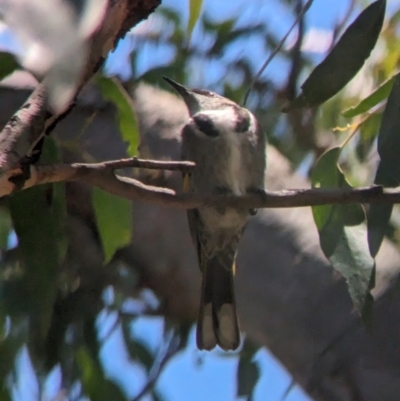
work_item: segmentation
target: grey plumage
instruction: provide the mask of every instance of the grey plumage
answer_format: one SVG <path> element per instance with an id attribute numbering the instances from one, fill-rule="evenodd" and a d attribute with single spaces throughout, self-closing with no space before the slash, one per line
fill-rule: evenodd
<path id="1" fill-rule="evenodd" d="M 190 118 L 182 130 L 182 159 L 196 162 L 195 170 L 190 177 L 184 177 L 184 190 L 200 193 L 214 193 L 243 195 L 249 192 L 264 189 L 264 179 L 266 163 L 265 156 L 265 137 L 255 117 L 251 112 L 231 101 L 212 92 L 187 88 L 169 79 L 165 78 L 180 94 L 188 107 Z M 210 350 L 218 344 L 223 350 L 233 350 L 239 346 L 240 338 L 236 310 L 233 279 L 236 254 L 243 231 L 251 211 L 246 209 L 220 208 L 209 206 L 188 211 L 188 218 L 191 234 L 196 247 L 199 265 L 203 275 L 201 301 L 197 329 L 197 348 Z"/>

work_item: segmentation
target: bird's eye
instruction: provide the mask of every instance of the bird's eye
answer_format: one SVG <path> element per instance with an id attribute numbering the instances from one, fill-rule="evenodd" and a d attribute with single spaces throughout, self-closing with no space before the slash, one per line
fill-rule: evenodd
<path id="1" fill-rule="evenodd" d="M 193 118 L 194 121 L 199 129 L 200 130 L 206 135 L 212 137 L 217 137 L 219 134 L 218 130 L 215 127 L 210 117 L 204 114 L 196 114 Z"/>
<path id="2" fill-rule="evenodd" d="M 248 111 L 242 108 L 235 108 L 236 123 L 235 124 L 235 131 L 239 133 L 243 133 L 248 131 L 249 130 L 250 122 L 250 116 Z"/>

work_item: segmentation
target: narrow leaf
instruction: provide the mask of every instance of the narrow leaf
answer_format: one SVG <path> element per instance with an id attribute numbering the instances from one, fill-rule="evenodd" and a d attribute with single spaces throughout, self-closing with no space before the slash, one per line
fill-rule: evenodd
<path id="1" fill-rule="evenodd" d="M 0 52 L 0 80 L 4 79 L 4 78 L 12 73 L 17 69 L 19 68 L 19 64 L 11 53 L 5 52 Z"/>
<path id="2" fill-rule="evenodd" d="M 115 107 L 117 108 L 119 125 L 120 130 L 123 140 L 128 143 L 128 154 L 132 156 L 136 155 L 139 142 L 139 130 L 137 120 L 134 111 L 132 101 L 127 93 L 120 83 L 117 79 L 100 76 L 96 81 L 101 91 L 104 98 L 114 103 Z"/>
<path id="3" fill-rule="evenodd" d="M 83 346 L 76 351 L 76 361 L 81 374 L 81 381 L 85 394 L 88 395 L 91 401 L 126 401 L 127 399 L 121 390 L 119 386 L 110 379 L 106 378 L 102 366 L 92 359 L 90 352 Z"/>
<path id="4" fill-rule="evenodd" d="M 400 142 L 400 74 L 398 74 L 391 91 L 384 111 L 378 136 L 378 152 L 381 160 L 373 183 L 387 187 L 397 187 L 400 183 L 400 160 L 399 156 Z M 379 250 L 388 227 L 393 205 L 384 205 L 372 204 L 369 209 L 368 214 L 368 236 L 369 248 L 372 256 L 375 256 Z"/>
<path id="5" fill-rule="evenodd" d="M 149 372 L 154 365 L 155 357 L 149 348 L 142 342 L 136 339 L 132 338 L 131 334 L 130 325 L 131 321 L 125 319 L 122 324 L 122 331 L 125 343 L 126 348 L 130 357 L 133 361 L 141 363 L 145 368 Z"/>
<path id="6" fill-rule="evenodd" d="M 130 243 L 132 231 L 132 218 L 131 203 L 127 200 L 108 193 L 98 188 L 93 188 L 92 197 L 96 218 L 97 225 L 101 239 L 105 257 L 105 263 L 109 262 L 116 251 Z"/>
<path id="7" fill-rule="evenodd" d="M 237 397 L 245 397 L 250 398 L 258 381 L 260 377 L 260 369 L 257 363 L 253 361 L 250 361 L 246 358 L 241 358 L 239 362 L 237 373 Z"/>
<path id="8" fill-rule="evenodd" d="M 0 250 L 4 251 L 5 250 L 7 249 L 8 245 L 9 238 L 11 231 L 12 227 L 12 223 L 11 218 L 9 211 L 5 208 L 0 208 Z"/>
<path id="9" fill-rule="evenodd" d="M 371 279 L 374 269 L 374 261 L 369 252 L 367 238 L 367 232 L 365 224 L 365 216 L 363 207 L 357 204 L 343 206 L 331 205 L 313 207 L 313 214 L 319 233 L 321 247 L 325 255 L 330 261 L 332 265 L 345 279 L 354 305 L 361 315 L 365 315 L 365 305 L 370 300 Z M 337 146 L 323 154 L 314 167 L 312 174 L 312 181 L 313 187 L 350 187 L 338 165 L 341 148 Z"/>
<path id="10" fill-rule="evenodd" d="M 98 365 L 91 358 L 90 354 L 86 348 L 82 346 L 77 350 L 76 355 L 76 361 L 80 371 L 81 371 L 81 380 L 84 391 L 89 396 L 91 400 L 96 401 L 105 401 L 106 386 L 105 382 L 104 373 L 100 370 Z"/>
<path id="11" fill-rule="evenodd" d="M 375 46 L 383 23 L 386 6 L 386 0 L 378 0 L 365 9 L 347 29 L 328 55 L 311 73 L 302 86 L 302 91 L 300 95 L 283 110 L 288 112 L 290 109 L 302 107 L 314 107 L 326 101 L 340 91 L 355 75 L 361 68 Z"/>
<path id="12" fill-rule="evenodd" d="M 255 387 L 259 379 L 260 375 L 260 369 L 258 365 L 254 360 L 255 355 L 259 349 L 253 342 L 246 338 L 243 345 L 240 355 L 239 365 L 237 371 L 237 397 L 246 397 L 246 399 L 251 400 L 253 393 Z"/>
<path id="13" fill-rule="evenodd" d="M 350 118 L 366 112 L 387 98 L 392 89 L 393 85 L 397 78 L 400 73 L 397 73 L 388 80 L 386 81 L 378 88 L 372 93 L 364 99 L 357 105 L 346 110 L 342 113 L 344 117 Z"/>
<path id="14" fill-rule="evenodd" d="M 202 8 L 203 0 L 189 0 L 189 14 L 188 31 L 188 35 L 190 40 L 194 27 L 196 24 L 199 18 L 200 14 Z"/>
<path id="15" fill-rule="evenodd" d="M 37 340 L 45 338 L 49 326 L 56 294 L 56 283 L 60 264 L 64 258 L 66 249 L 65 228 L 65 221 L 66 211 L 64 185 L 59 183 L 55 184 L 35 187 L 19 192 L 10 198 L 10 210 L 13 223 L 18 239 L 19 258 L 24 269 L 23 286 L 26 292 L 21 300 L 29 309 L 31 320 L 31 331 Z M 46 138 L 42 154 L 42 161 L 50 163 L 58 159 L 56 145 L 50 138 Z"/>
<path id="16" fill-rule="evenodd" d="M 376 138 L 378 134 L 381 120 L 382 116 L 382 112 L 377 112 L 372 114 L 368 114 L 366 118 L 360 123 L 359 128 L 359 138 L 356 144 L 356 154 L 361 162 L 367 162 L 367 157 L 371 154 Z"/>

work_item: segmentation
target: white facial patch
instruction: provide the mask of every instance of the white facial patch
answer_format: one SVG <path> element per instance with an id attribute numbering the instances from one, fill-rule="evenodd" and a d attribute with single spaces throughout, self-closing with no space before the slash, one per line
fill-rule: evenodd
<path id="1" fill-rule="evenodd" d="M 212 122 L 214 127 L 221 135 L 234 133 L 235 131 L 236 115 L 233 107 L 224 107 L 226 108 L 215 110 L 211 110 L 201 111 L 200 113 L 209 117 Z"/>
<path id="2" fill-rule="evenodd" d="M 242 154 L 242 145 L 243 141 L 249 141 L 249 136 L 246 131 L 238 132 L 238 118 L 243 117 L 238 114 L 237 108 L 229 106 L 216 110 L 206 110 L 198 113 L 192 117 L 192 123 L 196 136 L 206 140 L 215 141 L 221 145 L 218 146 L 224 146 L 224 157 L 227 157 L 223 162 L 225 168 L 218 171 L 223 177 L 223 184 L 234 194 L 239 196 L 246 194 L 247 180 L 243 166 Z M 245 111 L 249 118 L 249 129 L 255 130 L 256 125 L 256 121 L 253 115 Z"/>
<path id="3" fill-rule="evenodd" d="M 245 194 L 245 185 L 242 168 L 241 145 L 239 136 L 237 134 L 233 134 L 229 140 L 230 148 L 230 152 L 228 166 L 229 166 L 226 172 L 226 178 L 232 191 L 236 195 L 241 195 Z"/>

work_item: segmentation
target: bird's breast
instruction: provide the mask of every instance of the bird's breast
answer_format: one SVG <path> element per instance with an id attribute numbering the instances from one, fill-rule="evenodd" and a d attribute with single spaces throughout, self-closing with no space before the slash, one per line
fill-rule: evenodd
<path id="1" fill-rule="evenodd" d="M 239 138 L 235 135 L 233 135 L 229 142 L 227 157 L 225 161 L 224 175 L 226 187 L 230 189 L 232 193 L 238 196 L 246 194 L 246 178 L 244 173 L 241 151 L 240 142 Z"/>
<path id="2" fill-rule="evenodd" d="M 228 231 L 232 232 L 236 232 L 242 230 L 247 220 L 248 216 L 248 210 L 240 210 L 229 208 L 223 210 L 212 207 L 205 207 L 200 210 L 200 214 L 205 226 L 212 232 L 216 233 L 220 232 L 225 236 L 224 232 Z"/>

